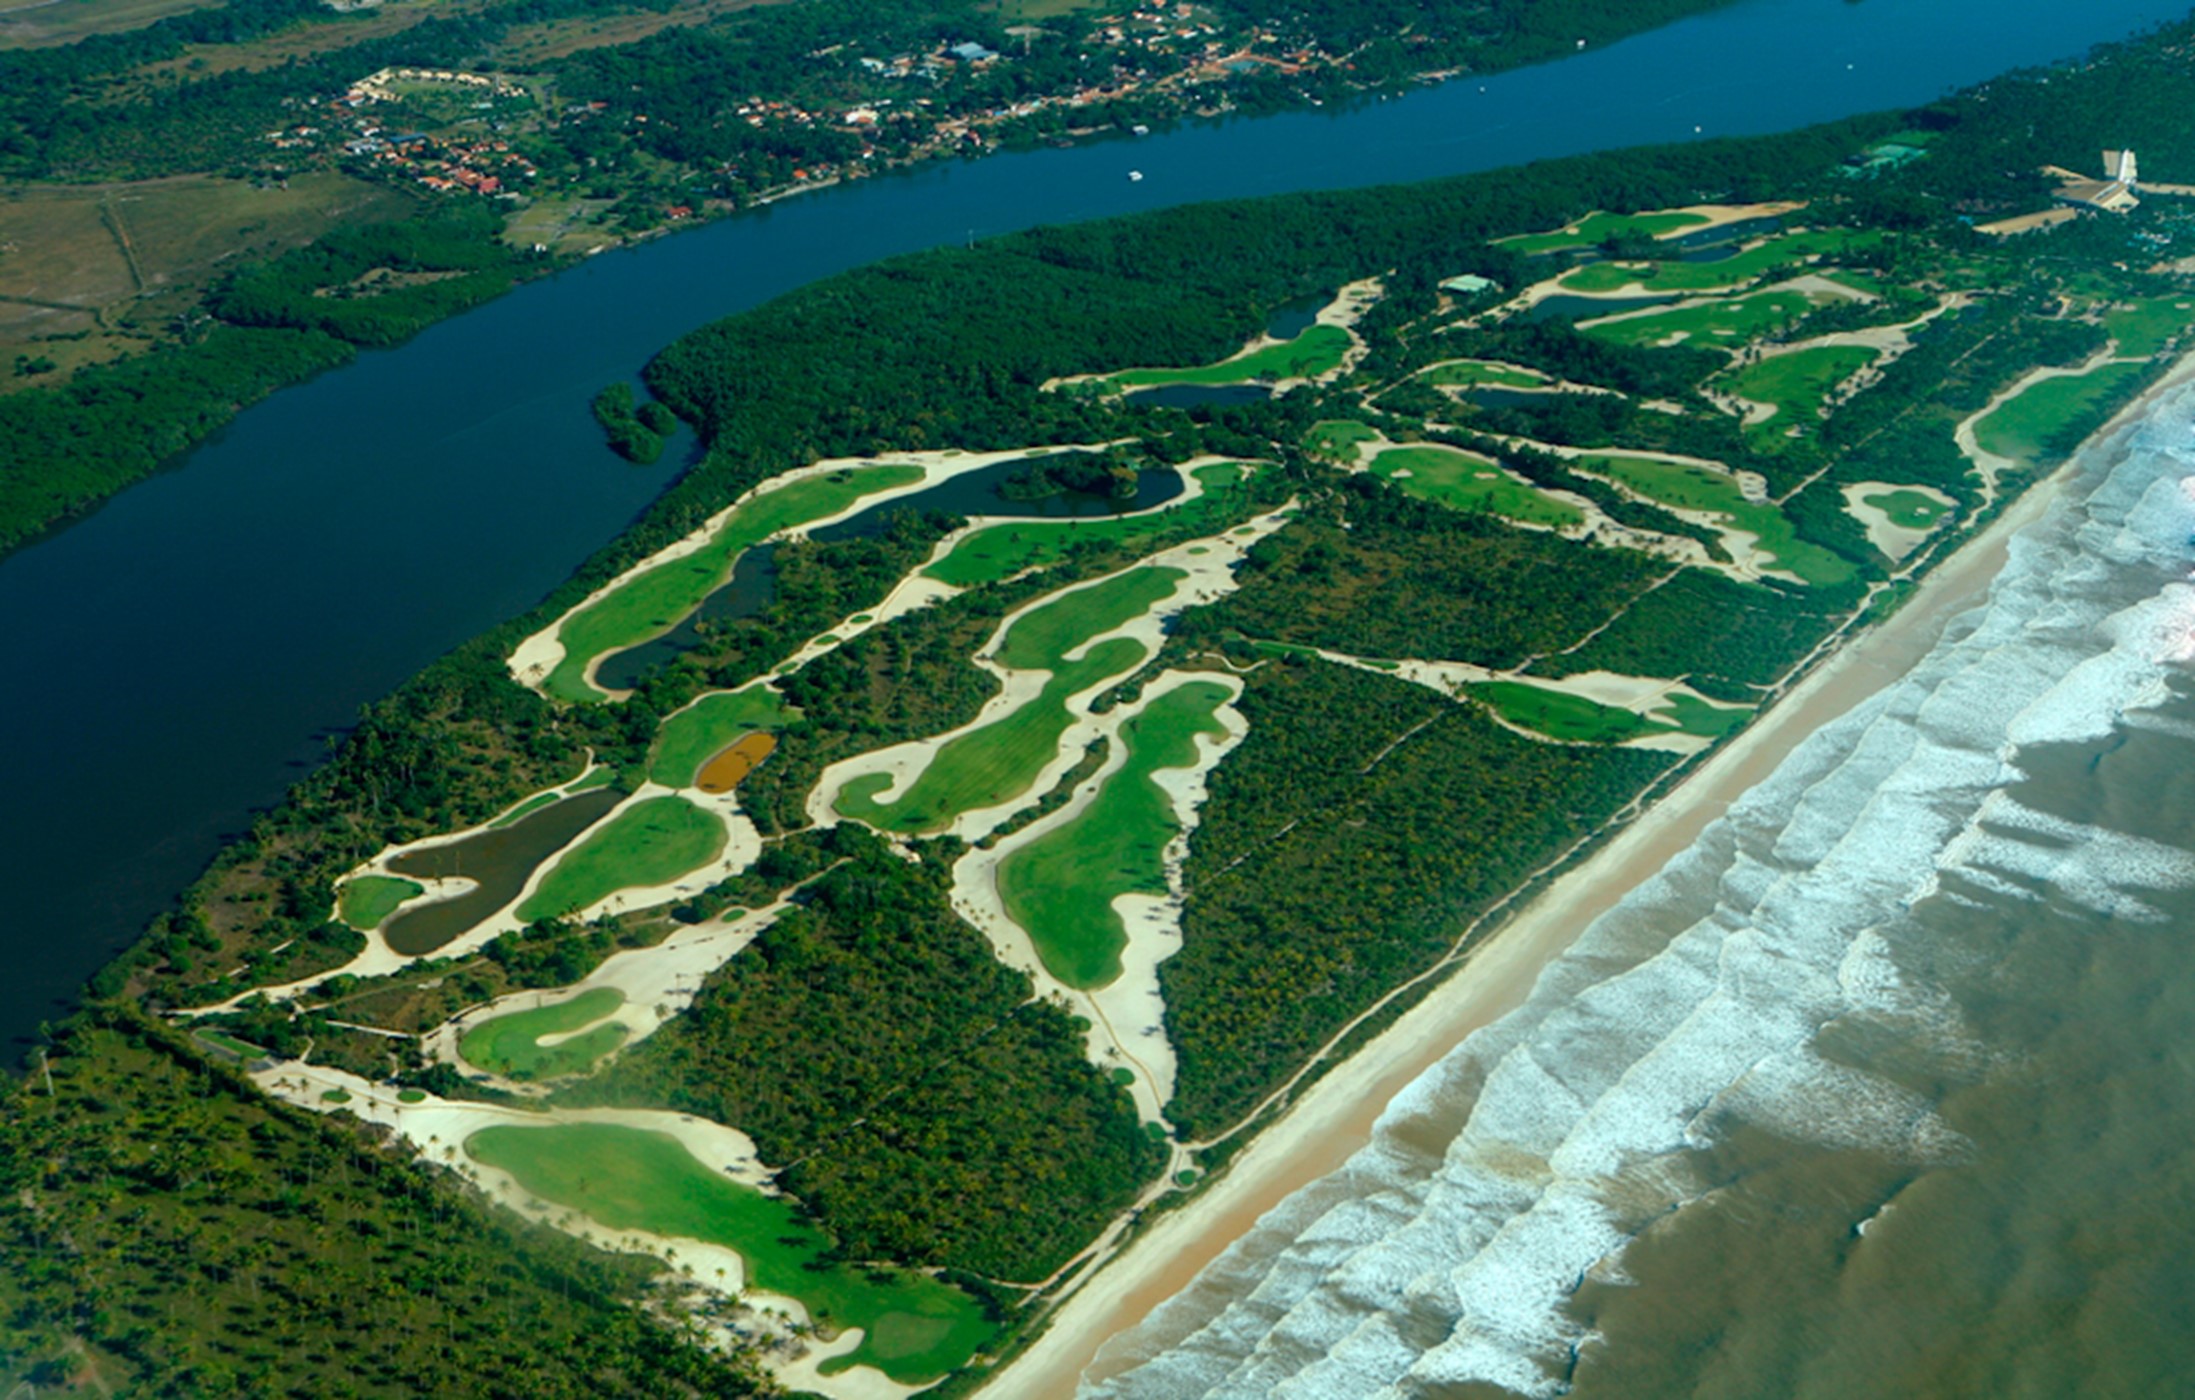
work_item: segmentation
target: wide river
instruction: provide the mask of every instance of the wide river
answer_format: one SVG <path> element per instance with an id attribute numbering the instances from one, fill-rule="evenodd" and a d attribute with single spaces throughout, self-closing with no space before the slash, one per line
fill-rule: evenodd
<path id="1" fill-rule="evenodd" d="M 2011 67 L 2057 60 L 2182 12 L 2161 0 L 2008 6 L 1983 0 L 1749 0 L 1724 11 L 1535 69 L 1428 89 L 1349 110 L 1190 126 L 1141 139 L 1007 155 L 858 183 L 588 262 L 265 402 L 174 469 L 126 492 L 97 513 L 0 562 L 0 634 L 23 678 L 0 699 L 0 889 L 8 889 L 0 1033 L 19 1042 L 186 885 L 225 838 L 273 803 L 366 703 L 462 639 L 527 608 L 632 519 L 668 479 L 611 457 L 587 415 L 588 396 L 685 331 L 831 273 L 901 251 L 1028 227 L 1208 199 L 1435 177 L 1615 145 L 1784 129 L 1853 112 L 1916 103 Z"/>

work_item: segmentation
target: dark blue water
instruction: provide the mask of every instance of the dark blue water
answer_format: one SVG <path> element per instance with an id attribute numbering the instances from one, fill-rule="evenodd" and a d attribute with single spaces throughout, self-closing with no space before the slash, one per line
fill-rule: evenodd
<path id="1" fill-rule="evenodd" d="M 1128 403 L 1142 407 L 1187 409 L 1231 407 L 1261 401 L 1271 397 L 1272 391 L 1265 386 L 1254 384 L 1199 385 L 1191 384 L 1173 384 L 1136 389 L 1124 396 Z"/>
<path id="2" fill-rule="evenodd" d="M 66 1007 L 82 979 L 130 939 L 258 809 L 271 805 L 359 708 L 459 641 L 530 606 L 630 521 L 667 479 L 665 468 L 632 469 L 603 448 L 587 400 L 681 333 L 827 274 L 907 250 L 1011 230 L 1201 200 L 1434 177 L 1615 145 L 1775 131 L 1858 111 L 1917 103 L 2015 66 L 2051 61 L 2185 12 L 2164 0 L 2012 6 L 1978 0 L 1757 0 L 1536 69 L 1430 89 L 1364 107 L 1188 127 L 1135 141 L 1015 154 L 859 183 L 589 262 L 255 407 L 179 469 L 131 490 L 91 518 L 0 562 L 0 629 L 20 679 L 0 702 L 0 887 L 10 892 L 0 1029 L 15 1036 Z"/>

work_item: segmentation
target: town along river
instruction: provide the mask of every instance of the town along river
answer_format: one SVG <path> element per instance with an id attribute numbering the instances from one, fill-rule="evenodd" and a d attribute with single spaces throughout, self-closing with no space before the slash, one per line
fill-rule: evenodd
<path id="1" fill-rule="evenodd" d="M 1829 0 L 1745 0 L 1724 10 L 1548 65 L 1331 111 L 1192 126 L 1136 140 L 1006 155 L 861 182 L 585 263 L 254 407 L 174 470 L 129 490 L 96 514 L 0 562 L 0 629 L 19 679 L 0 702 L 0 887 L 9 891 L 0 1031 L 19 1039 L 67 1007 L 84 978 L 131 939 L 260 808 L 269 807 L 366 703 L 463 639 L 529 608 L 644 508 L 668 478 L 614 459 L 587 413 L 590 395 L 684 332 L 822 276 L 899 252 L 1017 229 L 1202 200 L 1435 177 L 1622 144 L 1766 132 L 1866 110 L 1918 103 L 2005 69 L 2062 58 L 2184 11 L 2166 0 L 2100 0 L 2084 6 L 2011 6 L 1967 0 L 1880 6 Z"/>

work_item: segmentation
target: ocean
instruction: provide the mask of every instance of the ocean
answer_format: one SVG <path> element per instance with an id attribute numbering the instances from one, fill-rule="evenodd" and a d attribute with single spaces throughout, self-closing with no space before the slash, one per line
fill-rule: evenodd
<path id="1" fill-rule="evenodd" d="M 1107 1347 L 1107 1378 L 1080 1393 L 1112 1400 L 1230 1397 L 1729 1396 L 2158 1396 L 2195 1393 L 2195 968 L 2195 392 L 2181 390 L 2081 455 L 2049 511 L 2018 535 L 1993 586 L 1903 676 L 1808 738 L 1679 857 L 1586 929 L 1542 974 L 1525 1004 L 1470 1036 L 1387 1106 L 1370 1146 L 1269 1214 L 1185 1291 Z"/>

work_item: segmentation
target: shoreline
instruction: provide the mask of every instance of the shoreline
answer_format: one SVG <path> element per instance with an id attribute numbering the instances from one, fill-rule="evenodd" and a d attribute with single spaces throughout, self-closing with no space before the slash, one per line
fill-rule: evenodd
<path id="1" fill-rule="evenodd" d="M 1129 1369 L 1138 1357 L 1105 1357 L 1105 1349 L 1175 1295 L 1292 1193 L 1336 1171 L 1367 1144 L 1390 1101 L 1469 1035 L 1520 1005 L 1538 977 L 1590 924 L 1683 851 L 1742 794 L 1771 773 L 1800 742 L 1898 678 L 1934 646 L 1950 623 L 1986 594 L 2006 560 L 2011 538 L 2054 506 L 2083 457 L 2150 411 L 2162 397 L 2195 381 L 2195 350 L 2190 351 L 1996 516 L 1923 575 L 1904 605 L 1843 643 L 1742 732 L 1588 858 L 1565 873 L 1466 956 L 1462 966 L 1386 1029 L 1310 1085 L 1273 1123 L 1254 1136 L 1199 1198 L 1168 1214 L 1077 1283 L 1036 1340 L 977 1389 L 984 1396 L 1074 1395 L 1086 1374 L 1100 1380 Z"/>

